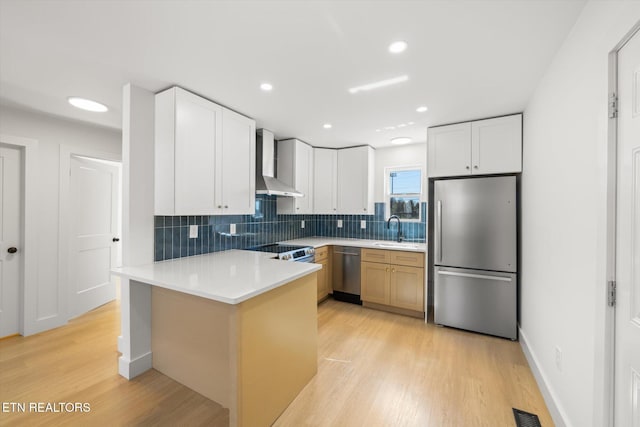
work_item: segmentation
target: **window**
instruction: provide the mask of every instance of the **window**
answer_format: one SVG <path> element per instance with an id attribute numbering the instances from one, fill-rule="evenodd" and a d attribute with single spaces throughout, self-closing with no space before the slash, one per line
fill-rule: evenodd
<path id="1" fill-rule="evenodd" d="M 392 215 L 396 215 L 403 220 L 409 220 L 420 221 L 420 208 L 422 196 L 422 171 L 420 167 L 385 168 L 387 195 L 387 208 L 388 218 Z"/>

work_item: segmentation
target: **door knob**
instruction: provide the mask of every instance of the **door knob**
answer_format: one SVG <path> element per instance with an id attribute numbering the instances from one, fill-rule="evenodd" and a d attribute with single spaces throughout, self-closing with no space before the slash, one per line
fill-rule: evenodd
<path id="1" fill-rule="evenodd" d="M 115 237 L 111 240 L 114 242 L 117 242 L 121 240 L 117 237 Z"/>
<path id="2" fill-rule="evenodd" d="M 13 254 L 17 252 L 17 248 L 15 247 L 11 247 L 6 251 L 10 254 Z"/>

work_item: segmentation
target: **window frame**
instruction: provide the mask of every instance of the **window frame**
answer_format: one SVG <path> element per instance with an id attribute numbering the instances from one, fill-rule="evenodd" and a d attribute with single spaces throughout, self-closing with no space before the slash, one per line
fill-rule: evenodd
<path id="1" fill-rule="evenodd" d="M 419 201 L 418 212 L 418 219 L 411 219 L 401 218 L 401 222 L 412 222 L 419 223 L 424 213 L 422 210 L 422 203 L 424 200 L 424 167 L 420 165 L 404 165 L 402 166 L 390 166 L 384 168 L 384 192 L 385 214 L 385 219 L 388 219 L 391 215 L 391 196 L 397 196 L 406 197 L 417 196 Z M 393 195 L 390 192 L 390 176 L 391 172 L 409 171 L 420 170 L 420 193 L 397 193 Z"/>

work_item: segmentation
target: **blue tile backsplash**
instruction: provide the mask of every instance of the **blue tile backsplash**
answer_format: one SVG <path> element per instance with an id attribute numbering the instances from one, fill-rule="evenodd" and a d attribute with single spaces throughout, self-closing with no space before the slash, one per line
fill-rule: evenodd
<path id="1" fill-rule="evenodd" d="M 276 211 L 276 196 L 256 195 L 256 211 L 254 215 L 175 216 L 156 216 L 154 220 L 155 260 L 158 261 L 232 249 L 241 249 L 262 244 L 313 236 L 383 240 L 395 240 L 397 235 L 397 224 L 393 222 L 389 231 L 386 227 L 384 203 L 375 203 L 375 215 L 278 215 Z M 425 218 L 426 203 L 422 202 L 421 207 L 422 217 L 420 222 L 402 222 L 402 230 L 406 241 L 425 242 L 426 222 Z M 198 238 L 189 239 L 189 225 L 199 225 Z M 229 235 L 230 224 L 236 224 L 236 235 Z M 360 220 L 366 220 L 366 229 L 360 229 Z M 337 228 L 337 222 L 340 218 L 343 222 L 343 228 Z M 305 229 L 301 228 L 301 220 L 305 220 Z"/>

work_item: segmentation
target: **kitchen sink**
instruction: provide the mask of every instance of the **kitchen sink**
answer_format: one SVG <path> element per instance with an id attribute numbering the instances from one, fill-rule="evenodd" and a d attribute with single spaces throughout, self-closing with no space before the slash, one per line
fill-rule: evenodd
<path id="1" fill-rule="evenodd" d="M 372 245 L 385 248 L 410 249 L 417 249 L 419 246 L 416 244 L 405 243 L 387 242 L 376 242 Z"/>

